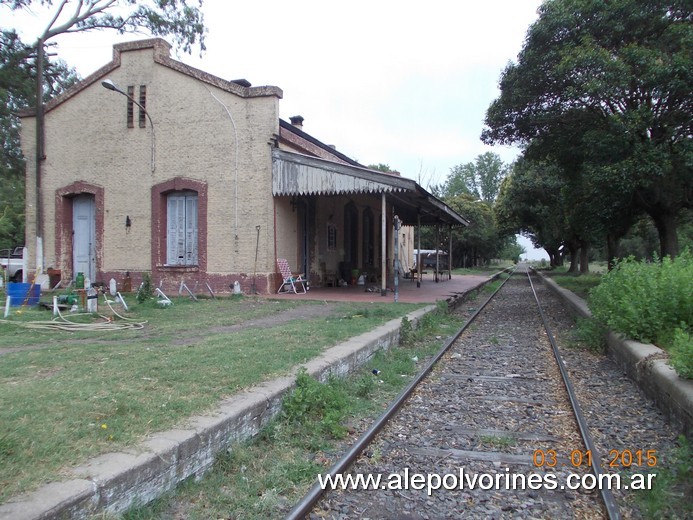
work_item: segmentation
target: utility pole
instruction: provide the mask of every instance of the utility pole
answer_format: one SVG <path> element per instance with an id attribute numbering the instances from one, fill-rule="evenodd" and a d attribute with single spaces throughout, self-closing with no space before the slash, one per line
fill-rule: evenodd
<path id="1" fill-rule="evenodd" d="M 37 40 L 36 87 L 36 146 L 35 169 L 35 192 L 36 199 L 35 203 L 36 213 L 36 272 L 43 271 L 43 245 L 42 241 L 43 231 L 42 188 L 42 166 L 45 158 L 44 149 L 45 136 L 44 127 L 43 81 L 45 48 L 44 50 L 45 41 L 42 37 Z"/>

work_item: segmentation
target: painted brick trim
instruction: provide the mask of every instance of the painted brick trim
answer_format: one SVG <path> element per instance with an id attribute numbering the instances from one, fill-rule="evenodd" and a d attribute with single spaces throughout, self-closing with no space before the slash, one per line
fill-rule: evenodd
<path id="1" fill-rule="evenodd" d="M 83 80 L 77 83 L 67 90 L 54 98 L 47 103 L 44 109 L 47 113 L 77 94 L 89 86 L 101 80 L 111 72 L 121 66 L 121 53 L 141 50 L 150 48 L 154 49 L 153 58 L 154 62 L 171 69 L 244 98 L 269 97 L 283 98 L 283 92 L 281 88 L 274 86 L 245 87 L 233 82 L 218 77 L 196 68 L 175 60 L 170 57 L 171 44 L 161 38 L 147 39 L 121 43 L 113 45 L 113 56 L 112 61 L 103 66 Z M 17 112 L 20 117 L 34 117 L 36 112 L 34 107 Z"/>
<path id="2" fill-rule="evenodd" d="M 104 188 L 100 186 L 83 181 L 77 181 L 56 190 L 55 195 L 55 260 L 57 264 L 55 267 L 62 270 L 62 279 L 69 280 L 73 278 L 73 263 L 72 259 L 73 241 L 73 222 L 72 199 L 78 195 L 89 194 L 93 195 L 95 200 L 95 237 L 96 241 L 95 248 L 95 269 L 97 280 L 100 276 L 103 264 L 104 224 Z"/>
<path id="3" fill-rule="evenodd" d="M 182 177 L 177 177 L 155 185 L 151 188 L 151 242 L 152 246 L 151 257 L 152 272 L 161 274 L 168 273 L 188 273 L 195 272 L 206 274 L 207 268 L 207 230 L 208 186 L 206 182 Z M 186 190 L 193 191 L 198 194 L 198 266 L 166 266 L 167 254 L 167 195 L 172 192 Z"/>

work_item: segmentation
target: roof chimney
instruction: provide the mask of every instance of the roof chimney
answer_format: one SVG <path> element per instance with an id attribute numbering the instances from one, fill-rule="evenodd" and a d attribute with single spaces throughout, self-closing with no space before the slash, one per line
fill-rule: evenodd
<path id="1" fill-rule="evenodd" d="M 237 80 L 232 80 L 229 82 L 234 83 L 240 85 L 240 86 L 248 88 L 252 86 L 252 85 L 248 80 L 244 79 L 235 79 Z"/>
<path id="2" fill-rule="evenodd" d="M 301 115 L 298 115 L 290 117 L 290 120 L 291 124 L 299 129 L 303 129 L 303 123 L 304 119 Z"/>

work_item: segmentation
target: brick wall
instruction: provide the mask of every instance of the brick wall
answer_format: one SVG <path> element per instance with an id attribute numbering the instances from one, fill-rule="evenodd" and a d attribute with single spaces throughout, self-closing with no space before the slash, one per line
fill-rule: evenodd
<path id="1" fill-rule="evenodd" d="M 84 81 L 77 90 L 49 105 L 45 117 L 46 153 L 42 178 L 45 266 L 61 269 L 64 276 L 72 277 L 71 241 L 60 227 L 71 209 L 70 198 L 81 185 L 103 193 L 97 208 L 98 279 L 122 278 L 130 271 L 135 286 L 142 272 L 152 271 L 155 282 L 163 280 L 171 287 L 185 280 L 188 285 L 209 283 L 216 290 L 227 290 L 236 279 L 249 287 L 252 283 L 258 239 L 257 226 L 260 226 L 256 285 L 271 292 L 275 268 L 274 203 L 271 193 L 271 140 L 278 132 L 278 102 L 282 92 L 274 87 L 249 88 L 233 85 L 168 59 L 165 45 L 154 40 L 122 47 L 112 62 Z M 152 232 L 153 220 L 152 187 L 180 177 L 206 186 L 205 260 L 198 268 L 170 269 L 156 262 L 156 234 Z M 30 250 L 30 265 L 35 265 L 35 234 L 34 117 L 22 118 L 22 145 L 27 161 L 27 245 Z M 154 172 L 151 168 L 152 129 L 148 119 L 145 128 L 139 128 L 136 105 L 134 128 L 126 128 L 127 98 L 100 85 L 108 77 L 123 90 L 133 84 L 137 100 L 140 85 L 146 85 L 146 108 L 154 123 Z"/>

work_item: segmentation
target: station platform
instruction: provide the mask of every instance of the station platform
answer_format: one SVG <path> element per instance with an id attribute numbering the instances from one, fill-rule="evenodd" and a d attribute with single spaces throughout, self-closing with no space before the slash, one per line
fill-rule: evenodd
<path id="1" fill-rule="evenodd" d="M 456 297 L 476 288 L 492 277 L 494 273 L 486 275 L 460 275 L 452 274 L 451 279 L 446 273 L 440 277 L 437 283 L 431 275 L 425 276 L 417 286 L 417 280 L 405 279 L 399 280 L 398 293 L 398 301 L 404 303 L 434 303 L 438 301 Z M 313 300 L 359 302 L 394 302 L 395 295 L 393 286 L 389 287 L 385 295 L 381 295 L 380 285 L 372 284 L 364 285 L 351 285 L 343 287 L 311 287 L 307 293 L 303 294 L 286 293 L 269 295 L 273 297 Z"/>

